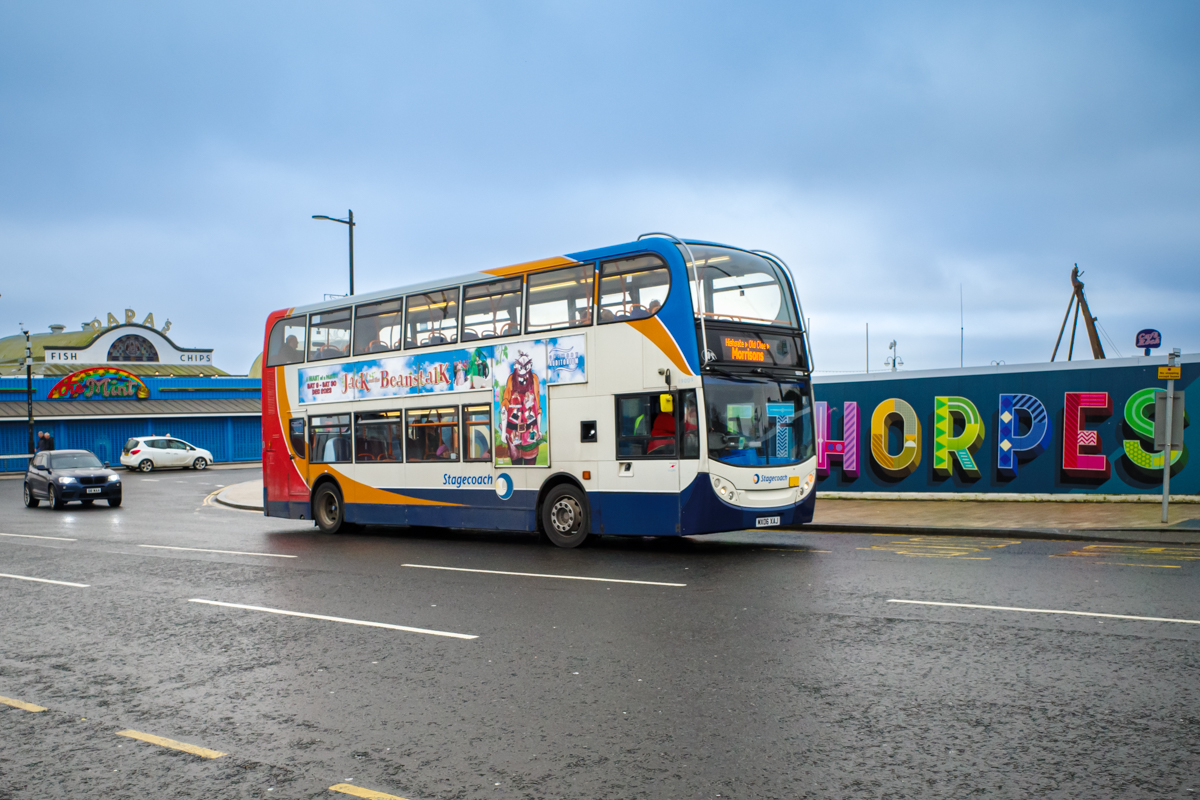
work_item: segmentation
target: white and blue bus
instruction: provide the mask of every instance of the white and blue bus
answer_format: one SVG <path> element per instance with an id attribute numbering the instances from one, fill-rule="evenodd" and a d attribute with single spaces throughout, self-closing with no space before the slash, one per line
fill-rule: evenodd
<path id="1" fill-rule="evenodd" d="M 262 389 L 265 515 L 314 520 L 323 531 L 334 532 L 368 524 L 539 532 L 556 545 L 574 548 L 591 535 L 687 535 L 808 523 L 814 510 L 815 460 L 810 350 L 792 276 L 782 260 L 768 253 L 650 233 L 633 242 L 274 312 L 266 322 Z"/>

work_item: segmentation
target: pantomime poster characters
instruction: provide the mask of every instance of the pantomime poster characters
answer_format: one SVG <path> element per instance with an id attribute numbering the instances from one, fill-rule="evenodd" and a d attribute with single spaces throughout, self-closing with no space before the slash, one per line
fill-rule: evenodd
<path id="1" fill-rule="evenodd" d="M 299 369 L 299 400 L 301 404 L 382 398 L 418 394 L 486 389 L 491 386 L 490 368 L 492 346 L 424 354 L 408 355 Z"/>
<path id="2" fill-rule="evenodd" d="M 547 388 L 547 340 L 534 340 L 494 346 L 491 370 L 493 378 L 493 429 L 495 466 L 549 466 L 549 434 Z"/>

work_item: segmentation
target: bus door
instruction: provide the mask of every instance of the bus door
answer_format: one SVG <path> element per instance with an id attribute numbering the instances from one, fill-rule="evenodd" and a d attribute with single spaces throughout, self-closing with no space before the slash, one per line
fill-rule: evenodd
<path id="1" fill-rule="evenodd" d="M 277 488 L 289 501 L 307 503 L 309 499 L 309 484 L 307 480 L 308 463 L 307 432 L 307 419 L 304 411 L 297 410 L 286 418 L 286 431 L 287 443 L 276 450 L 277 474 L 286 475 L 285 485 Z"/>
<path id="2" fill-rule="evenodd" d="M 619 509 L 606 504 L 604 512 L 604 532 L 652 535 L 669 535 L 679 531 L 680 458 L 677 431 L 676 395 L 666 392 L 646 392 L 617 396 L 616 407 L 616 475 L 604 489 L 619 492 L 624 499 Z"/>

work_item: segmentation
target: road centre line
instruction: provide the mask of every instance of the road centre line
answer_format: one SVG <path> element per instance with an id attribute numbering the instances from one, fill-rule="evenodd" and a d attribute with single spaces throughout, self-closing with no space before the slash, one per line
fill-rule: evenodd
<path id="1" fill-rule="evenodd" d="M 1169 622 L 1200 625 L 1200 620 L 1138 616 L 1076 611 L 1026 608 L 943 602 L 896 599 L 889 599 L 887 603 L 893 603 L 990 610 L 1048 614 L 1054 614 L 1140 621 Z"/>
<path id="2" fill-rule="evenodd" d="M 34 713 L 46 711 L 47 708 L 11 698 L 0 696 L 0 703 L 29 712 Z"/>
<path id="3" fill-rule="evenodd" d="M 330 787 L 328 790 L 371 800 L 406 800 L 398 796 L 363 788 L 346 783 L 340 783 Z"/>
<path id="4" fill-rule="evenodd" d="M 188 753 L 209 759 L 214 759 L 227 755 L 226 753 L 154 735 L 132 730 L 116 731 L 116 735 L 127 737 L 164 747 Z"/>
<path id="5" fill-rule="evenodd" d="M 226 554 L 288 558 L 299 558 L 295 555 L 277 554 L 251 552 L 210 549 L 170 546 L 148 545 L 142 544 L 137 547 L 156 549 L 161 549 Z"/>
<path id="6" fill-rule="evenodd" d="M 36 582 L 51 584 L 68 586 L 80 588 L 89 588 L 89 584 L 84 584 L 46 579 L 8 574 L 0 573 L 0 578 L 8 578 Z"/>
<path id="7" fill-rule="evenodd" d="M 394 630 L 469 640 L 480 638 L 476 635 L 473 635 L 376 622 L 276 609 L 258 606 L 222 602 L 203 599 L 189 599 L 188 602 L 231 608 L 257 611 L 281 615 L 291 616 Z"/>
<path id="8" fill-rule="evenodd" d="M 47 536 L 29 535 L 5 533 L 0 533 L 0 537 L 27 538 L 74 542 L 78 539 L 71 538 Z"/>
<path id="9" fill-rule="evenodd" d="M 400 566 L 405 567 L 500 575 L 575 580 L 586 581 L 676 587 L 686 587 L 686 583 L 675 583 L 605 578 L 548 574 L 544 574 L 504 571 L 480 569 L 460 568 L 444 566 L 425 565 L 404 563 Z"/>

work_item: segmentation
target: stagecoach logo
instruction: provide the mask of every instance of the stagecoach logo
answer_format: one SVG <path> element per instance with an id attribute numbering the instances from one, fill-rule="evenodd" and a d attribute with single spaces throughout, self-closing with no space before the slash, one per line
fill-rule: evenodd
<path id="1" fill-rule="evenodd" d="M 124 370 L 111 367 L 98 367 L 71 373 L 60 380 L 51 390 L 48 396 L 50 400 L 129 399 L 145 400 L 150 397 L 150 390 L 138 377 Z"/>
<path id="2" fill-rule="evenodd" d="M 513 495 L 513 482 L 511 476 L 507 473 L 501 473 L 496 476 L 493 486 L 500 500 L 507 500 Z"/>
<path id="3" fill-rule="evenodd" d="M 474 476 L 460 475 L 453 475 L 446 473 L 443 476 L 443 485 L 458 488 L 465 486 L 493 486 L 493 477 L 490 475 L 478 475 Z"/>
<path id="4" fill-rule="evenodd" d="M 786 483 L 788 480 L 788 476 L 784 475 L 763 475 L 755 473 L 753 477 L 753 482 L 756 486 L 761 483 L 767 484 L 780 483 Z"/>

